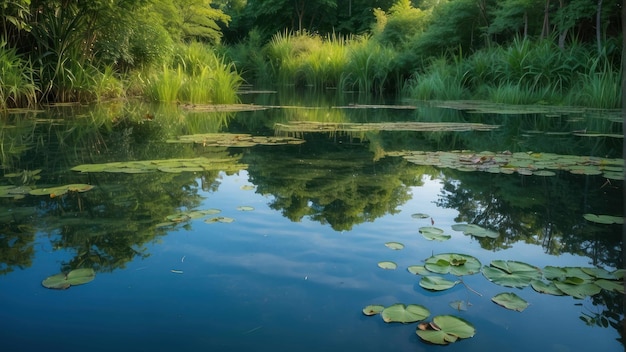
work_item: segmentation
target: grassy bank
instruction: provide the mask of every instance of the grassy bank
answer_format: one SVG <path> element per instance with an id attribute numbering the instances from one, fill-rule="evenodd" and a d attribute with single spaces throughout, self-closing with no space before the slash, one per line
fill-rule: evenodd
<path id="1" fill-rule="evenodd" d="M 217 104 L 238 102 L 237 92 L 243 81 L 261 86 L 288 87 L 308 87 L 380 94 L 400 94 L 411 99 L 430 100 L 478 99 L 511 104 L 548 104 L 584 106 L 598 108 L 619 108 L 621 104 L 621 74 L 619 63 L 612 62 L 609 56 L 597 53 L 594 48 L 573 43 L 563 50 L 552 41 L 515 40 L 509 46 L 495 46 L 467 54 L 432 57 L 409 72 L 402 71 L 399 61 L 406 59 L 408 53 L 399 48 L 390 46 L 371 36 L 321 36 L 304 32 L 291 33 L 283 32 L 275 35 L 270 42 L 264 44 L 252 34 L 247 40 L 237 45 L 217 48 L 198 43 L 180 44 L 158 63 L 139 67 L 120 73 L 111 65 L 98 65 L 78 54 L 64 53 L 66 59 L 55 64 L 50 61 L 32 61 L 21 56 L 13 49 L 0 44 L 0 108 L 31 107 L 44 102 L 95 102 L 111 99 L 139 96 L 151 101 L 168 103 Z"/>

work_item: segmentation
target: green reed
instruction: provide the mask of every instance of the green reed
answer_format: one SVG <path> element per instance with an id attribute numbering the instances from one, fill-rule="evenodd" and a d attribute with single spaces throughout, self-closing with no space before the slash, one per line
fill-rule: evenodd
<path id="1" fill-rule="evenodd" d="M 6 42 L 0 42 L 0 110 L 12 107 L 33 107 L 37 101 L 37 89 L 34 83 L 33 76 L 33 70 L 29 63 L 18 55 L 15 49 L 7 48 Z"/>

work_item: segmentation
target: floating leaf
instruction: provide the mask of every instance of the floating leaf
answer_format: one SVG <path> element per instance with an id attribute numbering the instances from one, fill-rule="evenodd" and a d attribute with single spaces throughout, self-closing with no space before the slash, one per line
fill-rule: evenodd
<path id="1" fill-rule="evenodd" d="M 474 257 L 468 255 L 451 253 L 445 253 L 433 256 L 427 259 L 424 266 L 429 271 L 440 274 L 446 274 L 448 273 L 459 276 L 466 275 L 471 275 L 480 272 L 481 263 Z"/>
<path id="2" fill-rule="evenodd" d="M 472 324 L 461 318 L 449 315 L 444 315 L 440 316 L 434 316 L 432 324 L 420 324 L 415 333 L 422 339 L 433 344 L 446 345 L 455 342 L 459 339 L 470 338 L 474 336 L 476 330 Z"/>
<path id="3" fill-rule="evenodd" d="M 375 315 L 381 313 L 384 309 L 385 307 L 381 305 L 369 305 L 362 309 L 363 314 L 369 316 Z"/>
<path id="4" fill-rule="evenodd" d="M 596 294 L 600 293 L 601 289 L 598 285 L 591 283 L 580 284 L 578 285 L 566 283 L 555 281 L 554 283 L 556 287 L 566 294 L 576 298 L 582 299 L 588 296 L 592 296 Z"/>
<path id="5" fill-rule="evenodd" d="M 582 216 L 588 221 L 601 224 L 624 224 L 624 218 L 622 217 L 606 215 L 586 214 Z"/>
<path id="6" fill-rule="evenodd" d="M 457 301 L 450 302 L 449 306 L 450 305 L 453 308 L 460 311 L 466 311 L 468 307 L 468 303 L 465 303 L 467 302 L 461 300 L 457 300 Z"/>
<path id="7" fill-rule="evenodd" d="M 253 185 L 242 185 L 240 188 L 240 189 L 245 190 L 254 190 L 255 188 L 255 186 Z"/>
<path id="8" fill-rule="evenodd" d="M 453 287 L 461 281 L 451 281 L 443 278 L 439 276 L 425 276 L 420 279 L 419 285 L 426 289 L 436 291 L 441 291 L 446 290 Z"/>
<path id="9" fill-rule="evenodd" d="M 490 281 L 499 285 L 503 286 L 520 288 L 528 286 L 532 280 L 537 280 L 541 279 L 541 270 L 534 266 L 522 262 L 514 261 L 507 261 L 495 260 L 491 262 L 490 266 L 483 267 L 482 271 L 484 276 Z"/>
<path id="10" fill-rule="evenodd" d="M 218 222 L 225 223 L 230 223 L 234 222 L 234 219 L 229 217 L 214 217 L 212 218 L 207 219 L 203 222 L 208 223 L 214 223 Z"/>
<path id="11" fill-rule="evenodd" d="M 378 263 L 378 266 L 383 269 L 390 270 L 394 270 L 397 268 L 397 264 L 391 261 L 382 261 Z"/>
<path id="12" fill-rule="evenodd" d="M 615 281 L 603 279 L 599 279 L 594 282 L 596 285 L 608 291 L 614 291 L 619 293 L 624 294 L 624 282 L 622 281 Z"/>
<path id="13" fill-rule="evenodd" d="M 533 280 L 530 284 L 533 289 L 538 292 L 548 294 L 560 296 L 565 294 L 553 284 L 555 282 L 551 282 L 548 284 L 540 280 Z"/>
<path id="14" fill-rule="evenodd" d="M 514 293 L 500 293 L 492 298 L 492 301 L 499 305 L 511 310 L 519 311 L 520 312 L 524 310 L 529 306 L 528 302 L 518 296 Z"/>
<path id="15" fill-rule="evenodd" d="M 42 281 L 42 285 L 47 288 L 54 289 L 66 289 L 73 285 L 79 285 L 87 283 L 91 281 L 95 278 L 95 271 L 90 268 L 82 268 L 73 270 L 66 274 L 62 273 L 57 274 L 49 277 Z"/>
<path id="16" fill-rule="evenodd" d="M 430 240 L 440 241 L 440 242 L 448 240 L 452 237 L 451 236 L 446 234 L 440 234 L 429 232 L 422 232 L 422 235 L 425 239 Z"/>
<path id="17" fill-rule="evenodd" d="M 427 214 L 421 213 L 414 213 L 416 214 L 412 214 L 411 217 L 417 219 L 425 219 L 431 217 Z"/>
<path id="18" fill-rule="evenodd" d="M 391 306 L 385 308 L 381 313 L 383 320 L 388 323 L 394 322 L 407 323 L 411 323 L 419 321 L 424 319 L 430 316 L 430 311 L 426 308 L 420 305 L 412 304 L 406 305 L 398 303 Z"/>
<path id="19" fill-rule="evenodd" d="M 239 206 L 238 205 L 237 210 L 242 211 L 253 211 L 254 209 L 254 207 L 248 206 Z"/>
<path id="20" fill-rule="evenodd" d="M 433 273 L 429 271 L 423 266 L 421 265 L 411 265 L 413 266 L 410 266 L 406 269 L 411 273 L 417 275 L 429 275 Z"/>
<path id="21" fill-rule="evenodd" d="M 389 242 L 385 243 L 385 246 L 391 249 L 396 250 L 401 250 L 405 247 L 404 246 L 402 243 L 396 242 Z"/>

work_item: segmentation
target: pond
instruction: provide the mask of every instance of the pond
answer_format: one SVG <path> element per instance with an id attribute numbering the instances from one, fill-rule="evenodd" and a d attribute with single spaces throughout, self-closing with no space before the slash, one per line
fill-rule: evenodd
<path id="1" fill-rule="evenodd" d="M 53 106 L 40 111 L 14 111 L 3 118 L 1 131 L 3 176 L 0 180 L 0 333 L 4 352 L 40 350 L 89 351 L 435 351 L 448 342 L 447 351 L 623 351 L 622 189 L 623 169 L 620 112 L 543 106 L 521 108 L 476 102 L 422 102 L 382 99 L 332 92 L 247 92 L 241 95 L 244 105 L 218 107 L 114 102 L 95 106 Z"/>

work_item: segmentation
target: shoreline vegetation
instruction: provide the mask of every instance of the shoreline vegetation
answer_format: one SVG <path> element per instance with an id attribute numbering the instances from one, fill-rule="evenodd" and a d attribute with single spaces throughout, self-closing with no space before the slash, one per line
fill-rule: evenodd
<path id="1" fill-rule="evenodd" d="M 189 104 L 239 104 L 238 92 L 244 84 L 262 88 L 278 89 L 285 87 L 355 91 L 366 94 L 393 95 L 419 100 L 479 100 L 520 105 L 543 104 L 612 109 L 621 107 L 621 33 L 610 37 L 608 24 L 595 40 L 584 40 L 571 34 L 594 18 L 580 16 L 568 27 L 558 21 L 560 8 L 554 10 L 552 32 L 528 21 L 529 8 L 512 7 L 512 0 L 491 5 L 488 18 L 478 30 L 473 23 L 468 30 L 483 37 L 461 38 L 467 25 L 460 16 L 469 16 L 468 0 L 442 1 L 443 5 L 414 7 L 412 3 L 433 3 L 425 1 L 396 0 L 387 10 L 373 9 L 369 29 L 360 33 L 343 33 L 285 29 L 272 34 L 260 27 L 251 27 L 242 40 L 223 44 L 221 28 L 246 15 L 245 6 L 237 11 L 212 7 L 210 1 L 187 0 L 115 1 L 125 12 L 99 1 L 86 5 L 73 1 L 0 0 L 4 4 L 0 48 L 0 111 L 12 108 L 30 108 L 49 103 L 93 103 L 138 97 L 153 102 Z M 195 15 L 203 14 L 203 19 L 191 24 L 184 18 L 185 4 L 196 4 Z M 506 18 L 524 19 L 516 25 L 506 23 Z"/>

